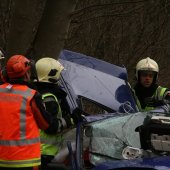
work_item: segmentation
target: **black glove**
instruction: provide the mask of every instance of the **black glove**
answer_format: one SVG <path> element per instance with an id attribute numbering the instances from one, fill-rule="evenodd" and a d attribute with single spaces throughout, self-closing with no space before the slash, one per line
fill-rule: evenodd
<path id="1" fill-rule="evenodd" d="M 170 104 L 170 93 L 168 92 L 165 96 L 163 102 L 164 100 L 164 104 Z"/>
<path id="2" fill-rule="evenodd" d="M 152 97 L 149 97 L 145 98 L 144 102 L 146 105 L 147 106 L 153 107 L 157 107 L 161 106 L 165 104 L 164 101 L 165 100 L 156 100 L 156 99 Z"/>
<path id="3" fill-rule="evenodd" d="M 168 92 L 170 91 L 166 92 L 166 94 L 164 98 L 166 100 L 170 101 L 170 92 Z"/>
<path id="4" fill-rule="evenodd" d="M 69 114 L 63 117 L 63 119 L 64 119 L 66 123 L 66 127 L 69 128 L 73 126 L 74 124 L 73 120 Z"/>
<path id="5" fill-rule="evenodd" d="M 61 126 L 61 130 L 72 127 L 74 124 L 73 120 L 69 114 L 67 115 L 66 115 L 59 119 Z"/>
<path id="6" fill-rule="evenodd" d="M 82 122 L 83 120 L 83 116 L 82 118 L 83 112 L 80 108 L 75 108 L 72 113 L 71 116 L 72 117 L 75 124 L 79 123 L 77 122 Z"/>

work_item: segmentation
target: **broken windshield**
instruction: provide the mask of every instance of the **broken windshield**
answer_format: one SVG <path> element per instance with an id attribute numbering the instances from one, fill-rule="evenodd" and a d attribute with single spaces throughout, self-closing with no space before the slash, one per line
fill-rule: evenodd
<path id="1" fill-rule="evenodd" d="M 113 117 L 98 121 L 89 123 L 84 126 L 83 141 L 83 147 L 86 151 L 88 147 L 89 152 L 90 162 L 95 165 L 106 160 L 121 159 L 125 159 L 122 155 L 124 149 L 128 146 L 136 148 L 141 148 L 140 143 L 140 139 L 139 132 L 134 131 L 138 126 L 142 125 L 147 115 L 147 113 L 143 113 L 139 112 L 138 113 L 125 115 L 119 115 L 119 117 Z"/>

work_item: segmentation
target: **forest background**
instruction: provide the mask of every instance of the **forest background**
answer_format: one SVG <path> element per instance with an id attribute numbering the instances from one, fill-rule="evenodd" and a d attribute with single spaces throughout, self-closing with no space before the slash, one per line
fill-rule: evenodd
<path id="1" fill-rule="evenodd" d="M 129 82 L 133 85 L 136 62 L 143 58 L 150 57 L 157 61 L 160 67 L 159 82 L 162 86 L 170 87 L 170 82 L 169 78 L 170 70 L 170 1 L 166 0 L 0 0 L 0 47 L 4 50 L 6 57 L 6 61 L 12 54 L 22 54 L 28 57 L 36 60 L 45 56 L 57 58 L 62 49 L 66 49 L 94 57 L 118 65 L 127 67 L 128 72 Z"/>

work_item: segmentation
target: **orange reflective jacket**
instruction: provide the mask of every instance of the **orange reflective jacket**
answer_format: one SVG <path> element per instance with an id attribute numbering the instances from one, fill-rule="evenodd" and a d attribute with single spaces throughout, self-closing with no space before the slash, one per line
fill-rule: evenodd
<path id="1" fill-rule="evenodd" d="M 25 85 L 21 85 L 15 84 L 13 85 L 6 83 L 0 86 L 0 167 L 30 167 L 40 165 L 40 146 L 39 133 L 39 129 L 34 118 L 31 108 L 30 102 L 36 92 L 36 91 L 29 88 Z"/>

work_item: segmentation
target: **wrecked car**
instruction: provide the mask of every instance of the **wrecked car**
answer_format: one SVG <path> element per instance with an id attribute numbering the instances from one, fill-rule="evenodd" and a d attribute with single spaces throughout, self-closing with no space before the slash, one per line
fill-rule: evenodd
<path id="1" fill-rule="evenodd" d="M 109 169 L 148 169 L 155 170 L 170 169 L 170 159 L 169 155 L 170 151 L 170 116 L 168 112 L 165 112 L 164 106 L 149 112 L 139 112 L 134 99 L 128 80 L 127 71 L 125 67 L 120 67 L 92 57 L 66 50 L 63 50 L 60 55 L 60 62 L 64 65 L 65 69 L 62 74 L 61 81 L 61 86 L 67 93 L 66 99 L 71 114 L 77 108 L 82 111 L 83 121 L 79 122 L 76 129 L 76 149 L 75 154 L 72 149 L 72 145 L 68 143 L 68 148 L 70 156 L 70 167 L 75 170 L 86 169 L 100 170 Z"/>

